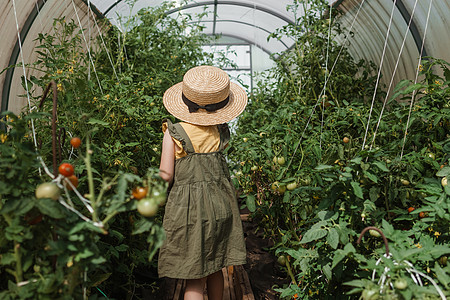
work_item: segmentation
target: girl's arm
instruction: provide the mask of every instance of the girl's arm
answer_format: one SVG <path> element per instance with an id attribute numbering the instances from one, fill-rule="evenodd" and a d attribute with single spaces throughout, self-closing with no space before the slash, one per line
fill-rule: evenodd
<path id="1" fill-rule="evenodd" d="M 162 150 L 160 166 L 159 170 L 160 170 L 159 174 L 161 178 L 170 183 L 173 179 L 174 173 L 175 151 L 176 146 L 171 137 L 168 128 L 164 134 L 162 146 Z"/>

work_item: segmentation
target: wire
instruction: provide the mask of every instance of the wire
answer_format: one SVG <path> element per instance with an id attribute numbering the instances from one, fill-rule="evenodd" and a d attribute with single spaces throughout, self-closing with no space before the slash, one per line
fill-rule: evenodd
<path id="1" fill-rule="evenodd" d="M 378 86 L 381 74 L 381 71 L 384 60 L 386 48 L 391 26 L 392 24 L 393 15 L 395 10 L 397 0 L 394 0 L 389 23 L 388 28 L 386 34 L 383 50 L 382 54 L 379 68 L 375 87 L 368 118 L 367 123 L 366 129 L 362 145 L 362 149 L 364 149 L 367 137 L 368 131 L 370 125 L 370 121 L 376 96 Z"/>
<path id="2" fill-rule="evenodd" d="M 393 73 L 392 73 L 390 82 L 385 99 L 383 102 L 383 104 L 377 124 L 374 132 L 372 141 L 370 147 L 371 150 L 373 146 L 376 138 L 377 131 L 381 122 L 381 121 L 383 114 L 389 95 L 394 79 L 398 66 L 402 52 L 403 51 L 407 36 L 410 29 L 410 26 L 413 19 L 418 0 L 416 0 L 406 29 L 402 43 L 397 59 L 394 69 Z"/>
<path id="3" fill-rule="evenodd" d="M 19 47 L 20 49 L 20 53 L 22 65 L 22 69 L 24 74 L 24 81 L 26 90 L 27 100 L 29 111 L 30 112 L 32 111 L 31 102 L 28 84 L 27 74 L 26 72 L 24 59 L 23 54 L 23 50 L 18 21 L 17 16 L 16 4 L 15 0 L 13 0 L 13 7 L 15 19 L 17 34 Z M 31 119 L 32 132 L 35 149 L 37 150 L 36 132 L 35 130 L 34 121 L 35 120 Z"/>
<path id="4" fill-rule="evenodd" d="M 310 114 L 307 122 L 298 142 L 294 150 L 290 160 L 287 166 L 281 175 L 285 174 L 284 173 L 289 167 L 291 165 L 296 153 L 297 152 L 308 126 L 312 119 L 312 115 L 313 115 L 320 100 L 324 92 L 323 88 L 320 94 L 317 101 L 312 110 Z M 324 85 L 325 87 L 333 71 L 342 52 L 344 48 L 345 43 L 349 36 L 351 31 L 353 28 L 362 7 L 365 1 L 366 0 L 362 0 L 359 6 L 352 23 L 348 31 L 348 33 L 345 37 L 339 52 L 328 75 L 327 79 Z"/>
<path id="5" fill-rule="evenodd" d="M 430 3 L 427 15 L 427 17 L 424 30 L 424 36 L 423 36 L 421 49 L 419 55 L 418 63 L 417 65 L 415 78 L 414 83 L 415 84 L 417 83 L 419 70 L 425 42 L 425 39 L 427 31 L 432 4 L 433 0 L 431 0 Z M 410 119 L 411 114 L 414 101 L 415 100 L 416 90 L 414 90 L 412 94 L 409 111 L 408 117 L 405 128 L 405 132 L 400 156 L 400 160 L 402 159 L 407 136 Z"/>
<path id="6" fill-rule="evenodd" d="M 87 48 L 88 55 L 94 71 L 101 93 L 102 94 L 103 94 L 103 90 L 97 73 L 96 70 L 89 47 L 89 46 L 86 39 L 83 28 L 82 27 L 81 21 L 78 14 L 75 4 L 73 0 L 71 0 L 76 16 L 78 21 L 82 36 Z"/>

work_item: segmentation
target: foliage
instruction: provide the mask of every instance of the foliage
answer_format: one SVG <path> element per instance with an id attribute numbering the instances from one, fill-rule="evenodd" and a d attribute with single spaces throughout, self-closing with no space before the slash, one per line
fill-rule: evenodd
<path id="1" fill-rule="evenodd" d="M 327 1 L 299 1 L 292 9 L 303 6 L 307 13 L 294 24 L 286 26 L 273 34 L 273 38 L 292 37 L 297 41 L 291 52 L 278 55 L 276 68 L 267 73 L 266 78 L 257 84 L 248 107 L 237 123 L 236 136 L 228 153 L 235 163 L 235 177 L 247 206 L 266 233 L 274 242 L 273 252 L 287 257 L 286 270 L 292 284 L 277 289 L 282 298 L 322 299 L 331 294 L 338 299 L 362 296 L 363 299 L 408 299 L 437 296 L 436 290 L 429 280 L 421 279 L 429 284 L 421 287 L 413 283 L 405 261 L 410 263 L 419 271 L 433 279 L 448 296 L 450 270 L 445 260 L 450 253 L 448 224 L 450 215 L 450 190 L 440 182 L 449 173 L 450 146 L 448 133 L 450 128 L 450 74 L 447 62 L 429 57 L 421 67 L 419 83 L 404 81 L 398 85 L 390 98 L 381 89 L 375 90 L 376 82 L 373 65 L 365 62 L 354 62 L 346 50 L 334 42 L 334 36 L 344 34 L 335 15 L 328 20 Z M 365 238 L 358 247 L 356 241 L 361 231 L 369 225 L 382 229 L 388 239 L 391 258 L 382 258 L 384 246 L 381 238 Z M 386 287 L 381 291 L 377 281 L 370 281 L 373 269 L 380 278 L 386 265 L 390 268 Z M 388 285 L 401 278 L 406 278 L 407 287 L 401 290 Z M 444 79 L 435 74 L 436 68 L 441 68 Z M 370 298 L 367 292 L 375 290 L 375 295 Z M 328 27 L 333 29 L 328 40 Z"/>
<path id="2" fill-rule="evenodd" d="M 8 112 L 8 132 L 1 135 L 0 221 L 5 231 L 0 234 L 1 299 L 82 298 L 84 293 L 93 298 L 101 298 L 103 293 L 123 300 L 140 288 L 157 290 L 154 257 L 164 238 L 161 223 L 161 208 L 155 217 L 145 219 L 136 210 L 137 200 L 132 198 L 131 189 L 137 186 L 149 186 L 149 198 L 154 191 L 164 192 L 166 186 L 155 176 L 162 138 L 161 123 L 167 114 L 162 104 L 162 95 L 167 88 L 181 80 L 184 73 L 193 66 L 211 62 L 212 57 L 204 52 L 201 47 L 209 38 L 200 32 L 203 28 L 189 23 L 191 16 L 185 15 L 174 18 L 165 15 L 170 5 L 164 4 L 159 7 L 141 10 L 137 15 L 121 21 L 122 30 L 107 23 L 100 24 L 104 35 L 93 41 L 74 21 L 55 19 L 53 34 L 39 34 L 39 60 L 26 67 L 40 69 L 42 76 L 27 78 L 33 100 L 41 112 L 16 116 Z M 57 163 L 66 162 L 73 164 L 80 184 L 73 192 L 64 187 L 64 179 L 60 175 L 52 180 L 42 167 L 42 161 L 52 170 L 55 155 Z M 52 80 L 57 84 L 57 134 L 52 138 L 51 119 L 52 104 L 50 100 L 41 100 L 43 90 Z M 62 192 L 59 202 L 45 198 L 37 200 L 34 194 L 38 183 L 54 181 Z M 72 136 L 81 137 L 82 146 L 76 150 L 68 142 Z M 31 120 L 36 131 L 36 146 L 32 145 Z M 57 143 L 56 152 L 51 151 L 53 139 Z M 82 201 L 91 205 L 91 211 Z M 87 52 L 87 41 L 91 46 Z"/>

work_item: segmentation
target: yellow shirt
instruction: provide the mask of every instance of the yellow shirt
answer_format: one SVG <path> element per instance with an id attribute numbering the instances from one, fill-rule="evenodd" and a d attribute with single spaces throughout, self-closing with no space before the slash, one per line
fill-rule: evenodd
<path id="1" fill-rule="evenodd" d="M 196 125 L 184 122 L 181 122 L 180 124 L 190 139 L 196 153 L 205 153 L 218 151 L 220 144 L 220 134 L 218 130 L 217 126 L 204 126 Z M 175 150 L 175 159 L 181 158 L 187 155 L 182 146 L 181 142 L 172 137 L 173 140 L 178 147 Z M 163 132 L 167 131 L 167 123 L 163 122 Z"/>

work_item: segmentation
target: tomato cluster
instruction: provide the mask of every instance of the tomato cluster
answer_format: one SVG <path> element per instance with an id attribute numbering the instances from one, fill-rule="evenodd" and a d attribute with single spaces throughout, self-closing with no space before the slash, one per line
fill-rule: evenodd
<path id="1" fill-rule="evenodd" d="M 148 191 L 148 187 L 137 187 L 132 190 L 132 197 L 137 200 L 138 200 L 137 205 L 137 210 L 142 216 L 147 217 L 151 217 L 155 216 L 158 210 L 159 206 L 163 206 L 166 200 L 166 196 L 164 192 L 160 189 L 156 187 L 152 188 L 150 194 Z"/>

